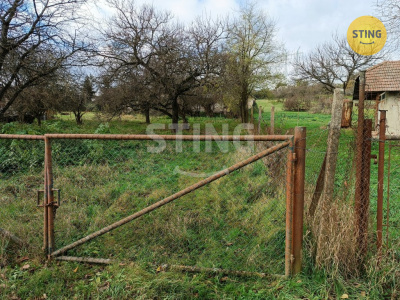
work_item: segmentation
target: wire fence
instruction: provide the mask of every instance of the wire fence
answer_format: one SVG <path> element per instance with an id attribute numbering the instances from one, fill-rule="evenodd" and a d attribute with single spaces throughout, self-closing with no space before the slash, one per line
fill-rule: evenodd
<path id="1" fill-rule="evenodd" d="M 172 203 L 79 247 L 68 251 L 68 255 L 79 257 L 105 258 L 123 261 L 132 261 L 156 270 L 160 265 L 173 264 L 279 274 L 285 274 L 286 183 L 287 149 L 282 149 L 235 172 L 186 195 Z M 58 249 L 148 206 L 242 160 L 273 146 L 277 142 L 235 142 L 197 141 L 189 142 L 167 141 L 137 141 L 78 139 L 51 139 L 53 178 L 53 189 L 61 190 L 60 205 L 55 214 L 55 245 Z M 0 188 L 3 210 L 0 227 L 15 232 L 32 244 L 40 245 L 43 222 L 43 212 L 36 207 L 37 190 L 43 189 L 44 141 L 0 140 L 2 161 L 0 171 L 2 178 Z M 13 194 L 18 182 L 25 187 Z M 16 215 L 9 214 L 15 204 Z"/>
<path id="2" fill-rule="evenodd" d="M 43 189 L 44 141 L 38 140 L 0 139 L 0 229 L 9 231 L 15 234 L 33 248 L 35 252 L 40 253 L 40 245 L 42 244 L 41 227 L 43 223 L 43 217 L 36 207 L 37 189 Z M 9 239 L 0 234 L 0 266 L 1 266 L 18 255 L 22 255 L 17 251 L 6 251 L 10 246 Z"/>
<path id="3" fill-rule="evenodd" d="M 399 199 L 400 191 L 400 178 L 399 174 L 400 166 L 400 141 L 385 141 L 385 167 L 383 177 L 383 196 L 384 194 L 383 203 L 383 244 L 386 249 L 390 249 L 396 247 L 400 244 L 400 203 Z M 371 197 L 374 199 L 377 192 L 377 188 L 371 186 Z M 376 202 L 372 202 L 371 212 L 375 215 L 377 208 Z M 377 148 L 379 141 L 375 141 L 373 144 L 373 148 Z M 377 186 L 377 182 L 374 184 Z"/>
<path id="4" fill-rule="evenodd" d="M 174 264 L 280 274 L 285 273 L 285 227 L 287 180 L 287 150 L 281 150 L 184 196 L 172 203 L 79 247 L 69 251 L 67 255 L 133 261 L 155 269 L 164 264 Z M 61 205 L 56 214 L 55 223 L 55 248 L 60 248 L 148 206 L 273 145 L 278 142 L 156 141 L 75 139 L 52 139 L 53 188 L 61 190 Z M 335 178 L 333 202 L 326 204 L 321 199 L 323 190 L 319 186 L 327 150 L 328 127 L 310 131 L 307 136 L 305 186 L 305 215 L 307 222 L 305 253 L 311 254 L 318 264 L 326 266 L 336 262 L 338 268 L 351 272 L 350 266 L 365 262 L 359 254 L 355 200 L 357 185 L 356 173 L 360 167 L 355 158 L 357 152 L 356 131 L 349 129 L 341 130 Z M 43 190 L 44 140 L 0 139 L 0 199 L 2 208 L 0 227 L 16 233 L 30 244 L 39 246 L 43 222 L 42 210 L 36 207 L 37 190 Z M 386 140 L 384 179 L 385 208 L 384 221 L 384 242 L 388 249 L 399 242 L 398 172 L 400 143 Z M 368 206 L 361 209 L 367 215 L 366 236 L 368 251 L 376 253 L 376 228 L 378 171 L 374 154 L 378 154 L 379 141 L 368 136 L 372 151 L 363 160 L 369 160 L 369 181 L 363 184 L 362 192 L 369 195 Z M 312 214 L 312 206 L 316 198 L 318 204 Z M 2 241 L 2 258 L 7 245 Z"/>
<path id="5" fill-rule="evenodd" d="M 356 174 L 358 166 L 356 162 L 356 140 L 357 132 L 353 129 L 342 129 L 340 133 L 336 164 L 333 195 L 332 199 L 324 199 L 324 183 L 326 172 L 325 162 L 327 153 L 327 143 L 329 131 L 329 126 L 312 132 L 307 136 L 306 167 L 305 179 L 306 183 L 305 196 L 305 208 L 308 232 L 306 236 L 306 240 L 304 252 L 311 254 L 310 259 L 320 266 L 330 270 L 338 270 L 343 274 L 348 274 L 356 272 L 359 266 L 364 262 L 361 255 L 357 238 L 357 215 L 355 205 L 355 196 L 357 183 Z M 371 244 L 373 238 L 376 234 L 372 227 L 366 224 L 367 244 Z M 369 190 L 368 183 L 363 190 L 367 195 Z M 373 217 L 372 212 L 369 217 Z"/>

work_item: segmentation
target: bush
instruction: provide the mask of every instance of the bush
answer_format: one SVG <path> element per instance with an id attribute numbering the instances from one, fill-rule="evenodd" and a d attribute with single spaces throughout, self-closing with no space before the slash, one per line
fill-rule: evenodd
<path id="1" fill-rule="evenodd" d="M 284 110 L 291 111 L 307 111 L 313 108 L 314 103 L 316 103 L 316 112 L 329 112 L 330 104 L 325 100 L 330 97 L 326 95 L 326 91 L 319 85 L 308 85 L 305 83 L 294 86 L 281 87 L 274 92 L 277 98 L 285 99 L 284 102 Z"/>
<path id="2" fill-rule="evenodd" d="M 314 102 L 310 110 L 313 113 L 322 113 L 327 114 L 331 112 L 332 103 L 332 99 L 330 98 L 323 98 Z"/>
<path id="3" fill-rule="evenodd" d="M 284 100 L 284 105 L 283 103 L 284 109 L 284 110 L 289 111 L 306 111 L 310 109 L 311 107 L 311 100 L 307 98 L 302 98 L 295 96 L 293 96 L 289 98 Z"/>

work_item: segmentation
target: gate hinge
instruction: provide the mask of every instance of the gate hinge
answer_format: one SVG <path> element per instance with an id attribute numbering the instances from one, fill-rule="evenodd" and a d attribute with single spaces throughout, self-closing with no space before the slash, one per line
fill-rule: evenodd
<path id="1" fill-rule="evenodd" d="M 45 205 L 46 207 L 53 206 L 56 208 L 58 208 L 60 205 L 60 194 L 61 190 L 59 189 L 52 189 L 53 192 L 57 192 L 57 201 L 53 201 L 52 203 L 49 203 Z M 39 204 L 41 203 L 41 196 L 42 194 L 44 198 L 44 190 L 37 190 L 37 207 L 43 207 L 43 204 Z"/>

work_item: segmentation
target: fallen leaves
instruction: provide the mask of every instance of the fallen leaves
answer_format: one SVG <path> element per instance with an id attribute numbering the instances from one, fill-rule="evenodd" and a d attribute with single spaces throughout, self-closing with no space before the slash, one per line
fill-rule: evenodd
<path id="1" fill-rule="evenodd" d="M 99 287 L 99 292 L 103 292 L 109 289 L 110 285 L 111 284 L 107 281 L 106 283 Z"/>
<path id="2" fill-rule="evenodd" d="M 22 257 L 17 260 L 17 263 L 21 263 L 29 260 L 29 257 L 25 256 L 26 257 Z"/>

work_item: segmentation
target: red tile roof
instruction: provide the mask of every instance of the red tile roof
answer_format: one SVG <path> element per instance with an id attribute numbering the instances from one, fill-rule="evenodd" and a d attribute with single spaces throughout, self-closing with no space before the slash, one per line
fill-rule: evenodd
<path id="1" fill-rule="evenodd" d="M 400 61 L 385 61 L 366 70 L 366 92 L 374 92 L 395 91 L 400 91 Z"/>

